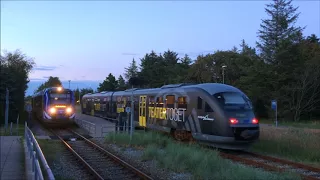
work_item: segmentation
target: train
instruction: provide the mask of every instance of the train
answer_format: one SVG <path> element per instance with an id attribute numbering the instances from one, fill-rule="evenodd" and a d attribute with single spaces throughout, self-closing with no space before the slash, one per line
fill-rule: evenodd
<path id="1" fill-rule="evenodd" d="M 32 97 L 32 103 L 31 101 L 32 109 L 32 117 L 38 120 L 44 124 L 50 126 L 56 126 L 54 125 L 62 126 L 75 125 L 75 100 L 74 93 L 72 90 L 61 87 L 50 87 L 36 93 Z"/>
<path id="2" fill-rule="evenodd" d="M 90 93 L 83 96 L 81 102 L 81 113 L 101 117 L 107 119 L 117 120 L 119 113 L 126 111 L 127 107 L 131 107 L 131 99 L 133 99 L 134 125 L 136 127 L 166 132 L 174 136 L 175 139 L 182 141 L 191 139 L 203 144 L 218 148 L 236 150 L 241 150 L 249 148 L 255 142 L 259 139 L 260 129 L 259 122 L 254 113 L 251 101 L 246 94 L 236 87 L 229 85 L 217 83 L 206 83 L 198 84 L 183 83 L 166 85 L 159 88 L 152 88 L 146 89 L 134 88 L 122 91 L 107 91 L 96 93 Z"/>

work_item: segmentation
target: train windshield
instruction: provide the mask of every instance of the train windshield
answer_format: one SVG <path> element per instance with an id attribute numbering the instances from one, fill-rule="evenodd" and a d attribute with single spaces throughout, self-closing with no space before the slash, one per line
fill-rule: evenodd
<path id="1" fill-rule="evenodd" d="M 71 97 L 70 93 L 52 93 L 48 96 L 50 96 L 50 99 L 51 103 L 55 104 L 60 103 L 70 103 L 71 101 Z"/>
<path id="2" fill-rule="evenodd" d="M 222 92 L 224 93 L 220 93 L 214 94 L 214 96 L 220 103 L 225 109 L 237 109 L 241 108 L 248 109 L 252 109 L 252 105 L 250 100 L 245 96 L 239 93 L 235 92 Z"/>

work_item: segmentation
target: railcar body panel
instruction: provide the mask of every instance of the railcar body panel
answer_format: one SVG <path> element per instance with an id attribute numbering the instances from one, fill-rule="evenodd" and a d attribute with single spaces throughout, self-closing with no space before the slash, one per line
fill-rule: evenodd
<path id="1" fill-rule="evenodd" d="M 86 96 L 82 99 L 93 96 L 100 99 L 100 108 L 93 110 L 98 113 L 102 117 L 107 118 L 116 119 L 119 113 L 124 112 L 126 107 L 131 107 L 131 96 L 134 97 L 134 125 L 151 129 L 155 129 L 167 132 L 178 131 L 176 130 L 190 132 L 193 138 L 200 142 L 219 147 L 231 149 L 241 149 L 245 148 L 259 138 L 259 123 L 253 123 L 255 118 L 249 98 L 240 90 L 229 85 L 213 83 L 207 83 L 205 84 L 188 84 L 168 85 L 161 88 L 145 89 L 133 89 L 124 91 L 101 93 Z"/>

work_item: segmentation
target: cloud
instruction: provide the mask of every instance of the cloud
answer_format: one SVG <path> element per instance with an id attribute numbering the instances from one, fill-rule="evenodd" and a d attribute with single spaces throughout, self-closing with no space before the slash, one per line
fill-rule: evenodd
<path id="1" fill-rule="evenodd" d="M 44 71 L 52 71 L 58 68 L 57 66 L 37 66 L 33 68 L 33 70 Z"/>
<path id="2" fill-rule="evenodd" d="M 51 76 L 44 76 L 41 78 L 47 79 Z"/>
<path id="3" fill-rule="evenodd" d="M 33 81 L 42 81 L 46 79 L 41 78 L 31 78 L 28 80 Z"/>
<path id="4" fill-rule="evenodd" d="M 134 53 L 122 53 L 122 55 L 128 55 L 133 56 L 138 55 L 140 54 Z"/>

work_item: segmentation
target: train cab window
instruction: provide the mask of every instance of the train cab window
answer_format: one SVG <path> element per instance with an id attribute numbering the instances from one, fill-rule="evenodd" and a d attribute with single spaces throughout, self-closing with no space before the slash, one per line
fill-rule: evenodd
<path id="1" fill-rule="evenodd" d="M 170 95 L 166 96 L 166 107 L 169 108 L 174 108 L 175 100 L 175 96 L 173 95 Z"/>
<path id="2" fill-rule="evenodd" d="M 187 102 L 186 99 L 187 101 L 186 97 L 178 97 L 178 108 L 185 108 L 186 110 L 187 106 Z"/>
<path id="3" fill-rule="evenodd" d="M 213 112 L 212 108 L 209 106 L 207 102 L 205 102 L 205 112 Z"/>
<path id="4" fill-rule="evenodd" d="M 202 108 L 202 98 L 198 97 L 197 102 L 197 109 L 201 110 Z"/>
<path id="5" fill-rule="evenodd" d="M 156 107 L 163 107 L 163 97 L 157 97 L 156 103 Z"/>

